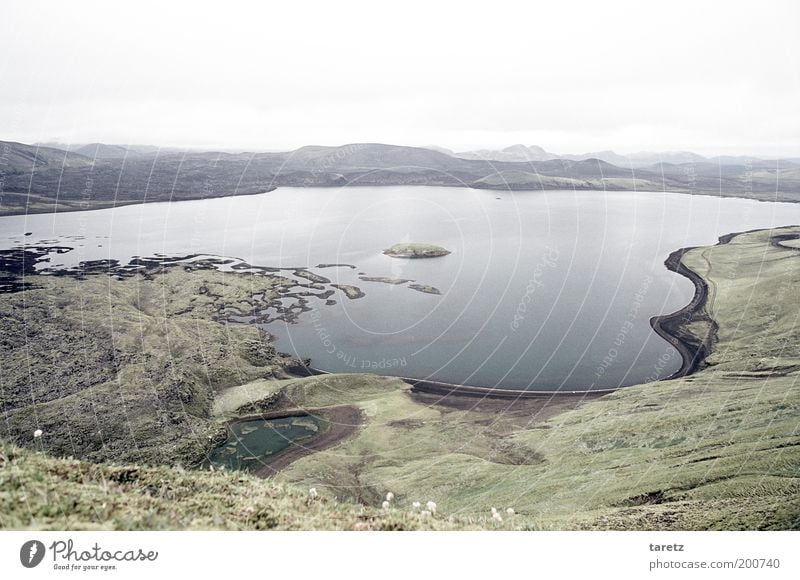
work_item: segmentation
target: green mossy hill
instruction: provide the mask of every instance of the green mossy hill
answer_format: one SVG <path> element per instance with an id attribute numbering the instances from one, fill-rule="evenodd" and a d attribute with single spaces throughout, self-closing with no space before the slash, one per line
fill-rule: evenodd
<path id="1" fill-rule="evenodd" d="M 193 471 L 165 467 L 147 468 L 135 465 L 100 465 L 69 459 L 57 459 L 42 453 L 0 443 L 0 529 L 82 530 L 86 529 L 141 530 L 221 529 L 226 530 L 306 530 L 329 529 L 360 530 L 400 530 L 407 529 L 440 530 L 465 529 L 469 524 L 437 515 L 428 518 L 416 511 L 385 510 L 340 503 L 324 493 L 312 500 L 307 489 L 294 488 L 241 473 Z"/>
<path id="2" fill-rule="evenodd" d="M 430 244 L 416 243 L 401 243 L 394 245 L 383 252 L 387 256 L 398 258 L 416 259 L 440 257 L 445 256 L 452 252 L 442 247 Z"/>
<path id="3" fill-rule="evenodd" d="M 35 289 L 0 296 L 0 369 L 2 376 L 0 403 L 4 418 L 0 436 L 23 446 L 33 445 L 32 434 L 37 428 L 45 432 L 40 442 L 48 453 L 97 461 L 136 462 L 187 466 L 199 463 L 215 440 L 224 436 L 224 428 L 211 420 L 211 409 L 216 392 L 257 379 L 283 376 L 283 360 L 276 354 L 268 336 L 254 326 L 220 324 L 223 310 L 229 306 L 252 311 L 252 294 L 276 295 L 283 278 L 225 274 L 211 270 L 188 272 L 176 266 L 146 278 L 139 276 L 120 280 L 100 273 L 82 280 L 42 276 L 32 279 Z"/>

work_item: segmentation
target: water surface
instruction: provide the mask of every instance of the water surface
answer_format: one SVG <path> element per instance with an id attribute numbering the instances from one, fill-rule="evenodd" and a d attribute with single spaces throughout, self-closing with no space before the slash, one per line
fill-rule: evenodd
<path id="1" fill-rule="evenodd" d="M 800 223 L 800 205 L 668 193 L 634 192 L 503 192 L 437 187 L 355 187 L 351 188 L 284 188 L 262 195 L 130 206 L 109 210 L 0 218 L 0 241 L 6 247 L 27 243 L 57 243 L 75 246 L 73 251 L 53 257 L 52 265 L 72 265 L 81 260 L 198 253 L 239 257 L 256 266 L 307 267 L 335 283 L 359 286 L 367 296 L 353 301 L 338 292 L 333 307 L 316 300 L 296 324 L 270 323 L 279 349 L 312 358 L 315 367 L 330 371 L 367 371 L 473 385 L 545 390 L 610 388 L 666 377 L 680 366 L 679 355 L 650 329 L 650 317 L 671 312 L 690 302 L 693 284 L 663 267 L 664 259 L 676 248 L 715 243 L 720 234 Z M 424 242 L 446 247 L 451 255 L 427 260 L 399 260 L 382 255 L 382 250 L 400 242 Z M 438 288 L 442 295 L 425 294 L 407 287 L 359 280 L 359 274 L 408 279 Z M 349 263 L 357 268 L 315 268 L 318 264 Z"/>
<path id="2" fill-rule="evenodd" d="M 312 438 L 318 433 L 321 427 L 320 419 L 310 416 L 273 419 L 257 419 L 234 422 L 228 425 L 229 434 L 226 442 L 212 451 L 209 456 L 208 461 L 212 466 L 238 470 L 256 470 L 264 464 L 265 459 L 273 457 L 289 448 L 293 444 L 299 444 Z"/>

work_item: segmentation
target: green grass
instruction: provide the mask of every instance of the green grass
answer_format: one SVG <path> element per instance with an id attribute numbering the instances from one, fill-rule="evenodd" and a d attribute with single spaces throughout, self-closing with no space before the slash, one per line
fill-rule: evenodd
<path id="1" fill-rule="evenodd" d="M 57 459 L 43 453 L 2 444 L 0 448 L 0 529 L 84 530 L 88 529 L 151 530 L 202 529 L 243 530 L 315 530 L 319 529 L 380 530 L 422 529 L 435 530 L 465 529 L 469 524 L 441 516 L 426 517 L 415 511 L 378 509 L 340 503 L 324 493 L 313 499 L 306 490 L 252 477 L 244 473 L 187 471 L 168 467 L 147 468 L 137 465 L 100 465 L 69 459 Z"/>
<path id="2" fill-rule="evenodd" d="M 200 462 L 215 438 L 225 431 L 211 418 L 214 394 L 233 386 L 282 373 L 281 363 L 266 335 L 254 327 L 220 324 L 216 319 L 223 305 L 249 307 L 247 301 L 254 292 L 270 293 L 280 278 L 239 276 L 212 271 L 185 272 L 175 267 L 148 280 L 140 277 L 118 280 L 101 274 L 82 280 L 39 276 L 35 282 L 38 288 L 0 298 L 0 326 L 2 341 L 0 405 L 4 408 L 4 437 L 21 445 L 30 444 L 34 429 L 44 430 L 43 447 L 54 455 L 79 457 L 90 460 L 192 465 Z"/>
<path id="3" fill-rule="evenodd" d="M 440 246 L 422 243 L 397 243 L 383 252 L 386 254 L 395 257 L 415 258 L 436 257 L 441 256 L 451 253 L 447 250 Z"/>
<path id="4" fill-rule="evenodd" d="M 328 453 L 302 458 L 279 475 L 281 481 L 323 486 L 343 499 L 370 500 L 378 488 L 391 487 L 402 502 L 432 497 L 448 512 L 465 516 L 487 512 L 491 506 L 512 506 L 535 526 L 553 528 L 795 528 L 800 527 L 800 452 L 798 379 L 800 367 L 800 337 L 795 290 L 800 279 L 800 253 L 768 246 L 766 233 L 740 235 L 732 244 L 694 250 L 684 258 L 687 264 L 709 280 L 712 292 L 709 310 L 721 328 L 708 368 L 686 379 L 630 387 L 539 424 L 534 424 L 512 431 L 506 416 L 452 411 L 417 404 L 401 391 L 383 393 L 350 391 L 351 400 L 365 409 L 370 420 L 358 436 Z M 523 460 L 507 461 L 502 450 Z M 307 400 L 312 404 L 319 395 L 310 393 Z M 318 387 L 322 392 L 342 389 Z"/>
<path id="5" fill-rule="evenodd" d="M 44 278 L 41 289 L 4 297 L 0 303 L 3 325 L 3 401 L 6 406 L 6 437 L 29 450 L 5 444 L 0 465 L 1 527 L 83 528 L 256 528 L 321 529 L 450 527 L 456 529 L 800 529 L 800 394 L 800 337 L 796 291 L 800 276 L 800 254 L 796 249 L 771 247 L 765 231 L 736 236 L 731 244 L 695 249 L 683 256 L 686 264 L 709 281 L 708 312 L 720 326 L 707 367 L 687 378 L 626 388 L 547 419 L 422 403 L 400 379 L 367 375 L 332 375 L 286 380 L 280 359 L 254 328 L 220 325 L 214 318 L 225 304 L 247 309 L 252 292 L 271 292 L 278 279 L 175 269 L 146 280 L 93 277 L 83 281 Z M 335 447 L 299 459 L 269 482 L 242 475 L 183 470 L 224 436 L 223 420 L 260 409 L 319 408 L 347 404 L 361 408 L 365 421 L 356 434 Z M 411 503 L 436 501 L 440 512 L 430 520 L 414 514 Z M 499 525 L 491 521 L 490 508 L 514 507 L 516 515 Z M 158 467 L 99 465 L 54 457 L 50 454 L 109 462 L 150 464 Z M 387 515 L 378 509 L 388 490 L 396 495 L 395 510 Z M 308 502 L 307 489 L 317 487 L 326 501 Z M 35 442 L 30 435 L 38 425 L 46 434 Z M 706 327 L 697 321 L 688 327 L 704 333 Z M 35 404 L 24 401 L 33 392 Z"/>

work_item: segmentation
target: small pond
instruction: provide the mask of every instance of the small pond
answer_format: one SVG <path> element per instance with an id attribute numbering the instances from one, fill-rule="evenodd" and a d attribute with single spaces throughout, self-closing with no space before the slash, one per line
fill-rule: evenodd
<path id="1" fill-rule="evenodd" d="M 283 452 L 293 445 L 312 439 L 324 428 L 323 419 L 311 416 L 295 416 L 273 419 L 265 419 L 261 418 L 235 421 L 228 425 L 228 439 L 209 454 L 208 463 L 216 468 L 239 470 L 254 470 L 264 465 L 265 460 Z"/>

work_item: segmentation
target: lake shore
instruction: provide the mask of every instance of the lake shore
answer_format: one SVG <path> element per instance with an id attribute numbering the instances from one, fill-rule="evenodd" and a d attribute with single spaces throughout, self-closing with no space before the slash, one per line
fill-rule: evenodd
<path id="1" fill-rule="evenodd" d="M 607 394 L 592 393 L 521 399 L 425 392 L 394 377 L 359 374 L 292 377 L 297 367 L 273 351 L 269 338 L 250 325 L 221 324 L 227 307 L 278 297 L 287 280 L 277 273 L 239 275 L 208 269 L 149 265 L 146 274 L 118 278 L 93 270 L 78 276 L 26 276 L 33 288 L 3 295 L 4 360 L 36 363 L 8 365 L 4 403 L 9 416 L 3 439 L 38 451 L 36 457 L 73 456 L 99 463 L 194 467 L 192 460 L 225 437 L 225 421 L 259 413 L 275 416 L 346 406 L 361 419 L 340 417 L 343 430 L 313 444 L 271 463 L 272 479 L 306 499 L 309 487 L 353 505 L 378 506 L 389 490 L 403 507 L 415 500 L 436 500 L 443 514 L 478 516 L 497 504 L 513 506 L 521 525 L 552 529 L 785 529 L 797 521 L 797 404 L 798 351 L 796 311 L 798 227 L 732 235 L 727 243 L 685 251 L 680 262 L 708 283 L 705 312 L 719 324 L 716 347 L 708 355 L 709 363 L 687 377 L 626 387 Z M 262 484 L 246 474 L 214 474 L 214 478 L 245 482 L 244 488 Z M 143 467 L 128 467 L 114 476 L 131 480 Z M 180 478 L 212 477 L 193 469 L 180 469 Z M 45 434 L 35 442 L 30 435 L 38 427 Z M 73 505 L 96 505 L 84 498 Z"/>
<path id="2" fill-rule="evenodd" d="M 650 323 L 654 331 L 673 346 L 682 358 L 682 366 L 664 380 L 679 378 L 695 372 L 710 353 L 717 325 L 708 315 L 705 308 L 709 293 L 708 285 L 705 279 L 683 264 L 682 259 L 685 254 L 694 249 L 690 247 L 677 250 L 670 254 L 665 263 L 668 269 L 687 278 L 694 284 L 695 292 L 691 301 L 685 306 L 670 314 L 652 317 Z M 703 338 L 689 330 L 689 325 L 700 320 L 708 324 L 708 331 Z M 721 238 L 719 244 L 728 243 Z"/>
<path id="3" fill-rule="evenodd" d="M 262 466 L 252 472 L 259 477 L 271 477 L 287 466 L 305 456 L 325 450 L 338 444 L 353 436 L 364 423 L 364 418 L 360 409 L 350 404 L 326 408 L 309 410 L 294 410 L 278 411 L 254 416 L 250 418 L 271 419 L 289 417 L 299 417 L 313 415 L 325 421 L 327 425 L 323 432 L 299 444 L 291 444 L 286 450 L 271 457 L 262 458 Z"/>

